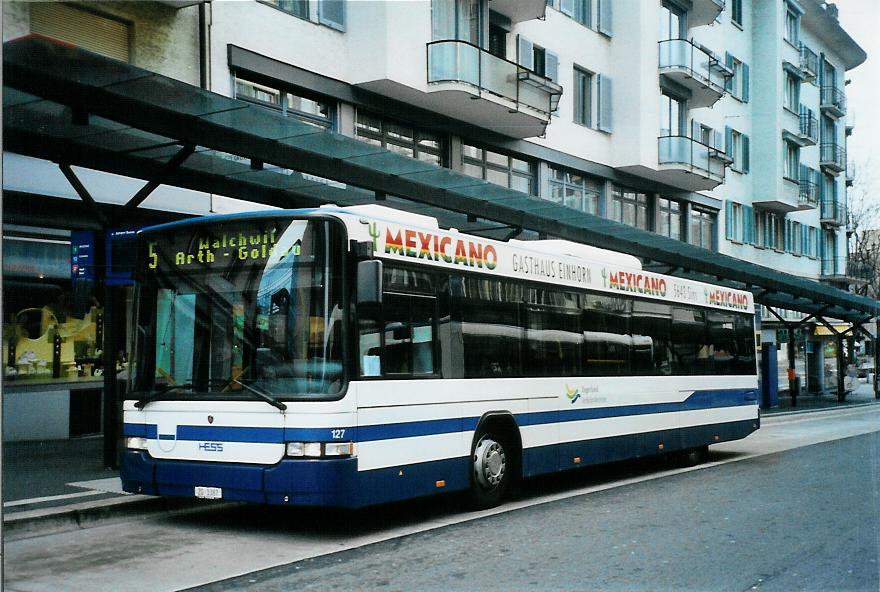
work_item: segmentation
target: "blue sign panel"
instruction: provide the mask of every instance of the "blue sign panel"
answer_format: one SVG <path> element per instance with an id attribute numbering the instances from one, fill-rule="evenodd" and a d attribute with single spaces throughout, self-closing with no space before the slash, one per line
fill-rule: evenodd
<path id="1" fill-rule="evenodd" d="M 133 273 L 136 256 L 136 234 L 140 228 L 128 228 L 124 229 L 108 230 L 106 237 L 106 285 L 133 285 Z"/>
<path id="2" fill-rule="evenodd" d="M 80 280 L 85 281 L 94 281 L 94 268 L 95 264 L 94 255 L 94 233 L 90 231 L 71 231 L 71 278 L 74 283 Z"/>

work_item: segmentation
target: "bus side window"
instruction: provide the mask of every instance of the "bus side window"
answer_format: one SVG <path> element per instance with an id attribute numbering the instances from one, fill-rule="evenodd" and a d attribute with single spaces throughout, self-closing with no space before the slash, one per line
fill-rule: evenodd
<path id="1" fill-rule="evenodd" d="M 424 296 L 414 296 L 386 293 L 383 298 L 384 322 L 384 347 L 382 362 L 385 375 L 434 375 L 434 336 L 435 298 Z"/>

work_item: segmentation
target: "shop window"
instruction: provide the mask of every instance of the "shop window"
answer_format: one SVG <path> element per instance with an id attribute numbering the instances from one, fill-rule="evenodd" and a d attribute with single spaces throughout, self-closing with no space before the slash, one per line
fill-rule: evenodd
<path id="1" fill-rule="evenodd" d="M 535 175 L 533 163 L 515 157 L 470 145 L 462 144 L 462 173 L 525 193 L 533 194 L 535 186 Z"/>
<path id="2" fill-rule="evenodd" d="M 385 148 L 390 151 L 436 165 L 441 167 L 441 142 L 439 136 L 426 131 L 417 129 L 411 126 L 388 120 L 358 110 L 355 134 L 358 139 Z"/>

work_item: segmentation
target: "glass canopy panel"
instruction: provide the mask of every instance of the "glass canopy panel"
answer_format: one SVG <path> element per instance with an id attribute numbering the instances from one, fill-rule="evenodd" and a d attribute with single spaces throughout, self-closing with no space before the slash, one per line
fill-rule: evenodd
<path id="1" fill-rule="evenodd" d="M 42 100 L 40 97 L 9 87 L 4 85 L 2 89 L 2 101 L 4 109 L 14 106 Z"/>
<path id="2" fill-rule="evenodd" d="M 386 152 L 384 148 L 352 139 L 343 135 L 327 131 L 301 136 L 288 138 L 280 140 L 282 144 L 303 150 L 326 158 L 339 159 L 345 159 L 372 154 L 380 154 Z"/>
<path id="3" fill-rule="evenodd" d="M 399 176 L 414 173 L 431 171 L 437 169 L 436 165 L 428 163 L 406 156 L 388 151 L 349 158 L 352 163 L 372 169 L 385 172 L 391 175 Z"/>
<path id="4" fill-rule="evenodd" d="M 78 86 L 101 87 L 115 83 L 156 76 L 152 72 L 69 45 L 43 37 L 33 36 L 28 38 L 2 44 L 4 65 L 10 64 L 16 67 L 26 67 L 28 71 L 39 72 L 41 79 L 51 79 L 57 81 L 75 82 Z"/>
<path id="5" fill-rule="evenodd" d="M 448 169 L 436 168 L 434 170 L 398 175 L 401 177 L 416 183 L 420 183 L 435 189 L 453 189 L 472 186 L 479 186 L 490 185 L 486 182 Z"/>
<path id="6" fill-rule="evenodd" d="M 17 128 L 27 130 L 38 130 L 52 137 L 72 139 L 92 135 L 105 133 L 126 128 L 123 124 L 99 117 L 89 117 L 87 125 L 74 123 L 72 110 L 68 107 L 52 101 L 41 100 L 4 109 L 4 126 L 11 128 Z"/>
<path id="7" fill-rule="evenodd" d="M 158 106 L 177 115 L 183 114 L 198 116 L 234 109 L 243 109 L 247 107 L 246 103 L 204 90 L 182 82 L 158 75 L 147 78 L 141 78 L 123 82 L 106 87 L 105 91 L 117 97 L 139 104 Z"/>
<path id="8" fill-rule="evenodd" d="M 223 176 L 230 175 L 250 170 L 250 160 L 246 158 L 223 152 L 209 150 L 211 151 L 197 152 L 188 157 L 181 166 L 182 169 Z"/>
<path id="9" fill-rule="evenodd" d="M 240 132 L 245 130 L 249 133 L 261 138 L 266 138 L 275 140 L 324 132 L 321 128 L 301 122 L 293 118 L 270 112 L 264 108 L 250 105 L 240 109 L 227 110 L 208 114 L 201 117 L 202 120 L 232 129 Z"/>
<path id="10" fill-rule="evenodd" d="M 80 139 L 80 143 L 116 152 L 127 152 L 153 148 L 174 142 L 173 139 L 132 128 L 100 134 L 88 136 Z M 176 152 L 181 148 L 177 147 Z"/>

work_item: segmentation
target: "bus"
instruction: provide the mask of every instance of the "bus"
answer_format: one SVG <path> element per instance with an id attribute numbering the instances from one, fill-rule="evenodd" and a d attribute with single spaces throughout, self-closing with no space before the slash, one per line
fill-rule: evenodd
<path id="1" fill-rule="evenodd" d="M 122 483 L 125 492 L 286 505 L 355 508 L 444 492 L 466 491 L 477 508 L 499 505 L 514 480 L 655 454 L 675 454 L 694 463 L 702 460 L 710 444 L 744 438 L 759 427 L 753 298 L 750 293 L 646 271 L 636 257 L 562 240 L 498 241 L 439 227 L 437 219 L 375 204 L 209 216 L 151 227 L 138 232 L 129 383 L 123 409 Z"/>

